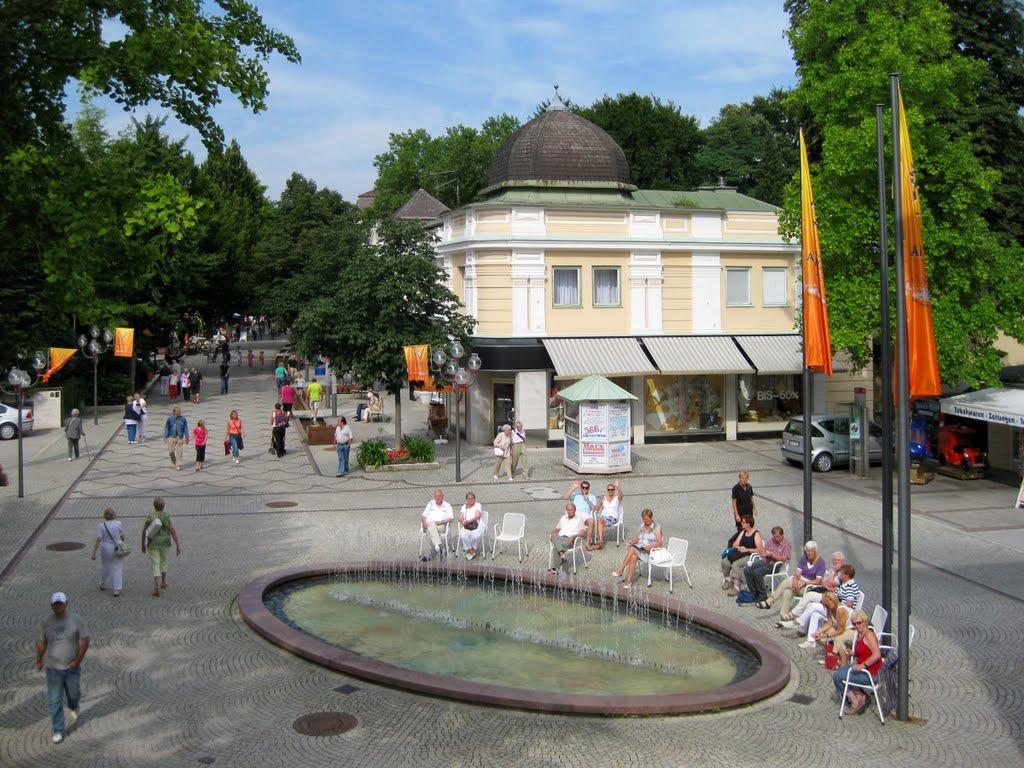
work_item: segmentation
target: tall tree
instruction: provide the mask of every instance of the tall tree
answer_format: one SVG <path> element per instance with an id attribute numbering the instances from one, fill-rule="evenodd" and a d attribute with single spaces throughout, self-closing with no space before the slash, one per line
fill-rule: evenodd
<path id="1" fill-rule="evenodd" d="M 374 163 L 378 170 L 375 199 L 372 211 L 376 216 L 386 216 L 394 212 L 418 189 L 424 189 L 450 208 L 472 201 L 486 185 L 491 162 L 498 148 L 519 126 L 518 120 L 505 114 L 486 119 L 479 130 L 461 125 L 448 128 L 444 136 L 432 137 L 423 128 L 390 135 L 388 151 L 376 156 Z"/>
<path id="2" fill-rule="evenodd" d="M 608 132 L 622 148 L 630 167 L 632 182 L 641 188 L 674 190 L 692 189 L 702 182 L 695 159 L 703 140 L 698 120 L 681 112 L 680 108 L 671 101 L 663 102 L 657 97 L 628 93 L 612 97 L 606 96 L 578 113 Z"/>
<path id="3" fill-rule="evenodd" d="M 290 327 L 302 309 L 324 292 L 324 284 L 331 285 L 363 233 L 355 225 L 355 209 L 336 192 L 326 188 L 321 189 L 312 181 L 296 173 L 288 180 L 279 200 L 273 204 L 267 214 L 259 239 L 249 263 L 254 283 L 254 310 L 267 315 L 277 324 Z"/>
<path id="4" fill-rule="evenodd" d="M 946 118 L 974 110 L 981 63 L 953 53 L 949 11 L 940 0 L 898 0 L 833 3 L 826 0 L 810 0 L 794 8 L 789 36 L 801 78 L 791 97 L 793 107 L 811 114 L 816 130 L 814 181 L 834 347 L 849 351 L 856 361 L 865 362 L 870 353 L 868 340 L 877 337 L 877 208 L 874 103 L 888 103 L 888 72 L 901 72 L 923 212 L 924 235 L 941 373 L 947 383 L 997 381 L 1000 360 L 992 345 L 999 328 L 1018 339 L 1024 337 L 1024 294 L 1014 287 L 1024 255 L 1018 245 L 1003 243 L 984 218 L 999 174 L 980 163 L 971 140 Z M 798 189 L 789 189 L 784 226 L 796 237 L 799 226 Z"/>
<path id="5" fill-rule="evenodd" d="M 214 0 L 222 14 L 209 13 L 210 4 L 197 0 L 163 0 L 159 3 L 134 0 L 41 3 L 36 0 L 5 0 L 0 6 L 0 110 L 0 156 L 5 156 L 11 147 L 40 139 L 49 143 L 64 132 L 65 96 L 68 84 L 75 79 L 86 93 L 104 93 L 128 110 L 155 101 L 170 109 L 181 122 L 196 129 L 209 144 L 221 143 L 222 133 L 209 111 L 221 102 L 221 88 L 233 93 L 243 106 L 255 112 L 265 110 L 269 81 L 264 64 L 274 52 L 295 63 L 301 59 L 291 39 L 266 27 L 255 6 L 243 0 Z"/>
<path id="6" fill-rule="evenodd" d="M 436 265 L 432 237 L 419 223 L 388 218 L 379 223 L 372 243 L 365 237 L 338 273 L 333 292 L 325 290 L 305 304 L 294 324 L 292 342 L 305 352 L 324 354 L 334 359 L 337 371 L 352 370 L 357 380 L 364 383 L 382 381 L 389 392 L 398 393 L 407 373 L 402 346 L 416 344 L 442 345 L 450 335 L 467 342 L 475 321 L 459 312 L 460 302 L 446 286 L 445 272 Z"/>
<path id="7" fill-rule="evenodd" d="M 767 97 L 756 96 L 750 103 L 723 106 L 718 117 L 703 133 L 703 144 L 695 159 L 703 183 L 714 183 L 721 180 L 749 196 L 777 205 L 783 204 L 785 188 L 798 168 L 798 153 L 795 141 L 799 121 L 792 116 L 786 106 L 786 92 L 774 88 Z"/>

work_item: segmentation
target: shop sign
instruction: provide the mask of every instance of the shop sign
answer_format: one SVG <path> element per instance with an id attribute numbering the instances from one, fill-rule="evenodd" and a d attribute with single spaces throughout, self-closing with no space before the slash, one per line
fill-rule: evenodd
<path id="1" fill-rule="evenodd" d="M 581 434 L 582 439 L 586 440 L 593 439 L 605 439 L 607 436 L 606 409 L 603 405 L 590 406 L 586 405 L 581 407 L 580 412 Z"/>
<path id="2" fill-rule="evenodd" d="M 597 465 L 604 466 L 606 463 L 607 446 L 603 443 L 583 443 L 582 448 L 583 452 L 582 457 L 582 464 L 592 466 Z"/>
<path id="3" fill-rule="evenodd" d="M 800 396 L 795 390 L 778 390 L 767 389 L 763 390 L 757 390 L 756 397 L 757 401 L 794 400 L 798 400 Z"/>

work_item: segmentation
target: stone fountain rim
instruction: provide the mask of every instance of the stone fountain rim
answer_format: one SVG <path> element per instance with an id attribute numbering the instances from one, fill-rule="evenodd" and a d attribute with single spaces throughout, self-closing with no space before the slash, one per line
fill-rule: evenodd
<path id="1" fill-rule="evenodd" d="M 781 691 L 791 679 L 791 661 L 777 642 L 746 625 L 705 608 L 690 605 L 675 598 L 648 592 L 647 599 L 651 609 L 686 619 L 725 636 L 753 653 L 761 667 L 749 678 L 709 691 L 668 694 L 617 696 L 557 693 L 474 682 L 444 675 L 408 670 L 337 647 L 295 629 L 274 615 L 263 601 L 268 592 L 290 582 L 347 573 L 399 568 L 427 573 L 463 572 L 469 576 L 521 579 L 526 583 L 555 588 L 560 582 L 558 576 L 487 565 L 378 561 L 364 561 L 312 566 L 300 566 L 267 574 L 244 585 L 239 595 L 239 609 L 246 624 L 264 638 L 304 659 L 365 680 L 418 693 L 465 702 L 540 712 L 612 716 L 712 713 L 755 703 Z M 589 580 L 562 579 L 561 584 L 582 585 L 595 595 Z"/>

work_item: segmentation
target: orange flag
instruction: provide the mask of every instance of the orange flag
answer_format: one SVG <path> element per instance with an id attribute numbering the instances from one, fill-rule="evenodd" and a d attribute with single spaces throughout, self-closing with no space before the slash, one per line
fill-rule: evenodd
<path id="1" fill-rule="evenodd" d="M 48 382 L 51 376 L 64 366 L 78 350 L 70 348 L 52 348 L 51 346 L 49 356 L 49 366 L 45 373 L 41 377 L 43 382 Z"/>
<path id="2" fill-rule="evenodd" d="M 114 356 L 119 357 L 132 357 L 134 344 L 134 328 L 115 328 L 114 351 Z"/>
<path id="3" fill-rule="evenodd" d="M 941 395 L 941 388 L 924 251 L 921 209 L 904 106 L 901 90 L 898 95 L 900 134 L 900 170 L 902 185 L 901 194 L 905 280 L 904 286 L 906 301 L 909 374 L 909 395 L 911 399 Z"/>
<path id="4" fill-rule="evenodd" d="M 410 381 L 427 382 L 431 379 L 429 368 L 429 345 L 411 345 L 403 347 L 405 353 L 408 375 L 406 379 Z"/>
<path id="5" fill-rule="evenodd" d="M 818 229 L 804 136 L 801 129 L 799 136 L 801 157 L 802 261 L 803 307 L 805 364 L 808 369 L 832 376 L 832 359 L 827 305 Z"/>

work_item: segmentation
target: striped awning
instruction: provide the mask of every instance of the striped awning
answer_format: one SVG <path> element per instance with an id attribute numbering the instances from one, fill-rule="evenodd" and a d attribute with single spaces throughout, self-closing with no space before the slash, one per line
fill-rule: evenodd
<path id="1" fill-rule="evenodd" d="M 630 337 L 598 337 L 594 338 L 561 338 L 543 339 L 543 343 L 552 361 L 557 377 L 578 378 L 592 374 L 615 376 L 656 374 L 657 370 L 645 354 L 636 338 Z"/>
<path id="2" fill-rule="evenodd" d="M 676 337 L 644 337 L 642 340 L 653 357 L 658 368 L 665 374 L 709 374 L 750 373 L 753 369 L 729 336 L 680 336 Z"/>
<path id="3" fill-rule="evenodd" d="M 803 358 L 800 334 L 788 334 L 786 335 L 768 335 L 734 336 L 734 338 L 752 362 L 757 372 L 763 374 L 798 373 L 803 371 Z"/>

